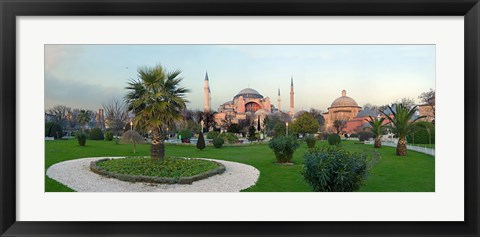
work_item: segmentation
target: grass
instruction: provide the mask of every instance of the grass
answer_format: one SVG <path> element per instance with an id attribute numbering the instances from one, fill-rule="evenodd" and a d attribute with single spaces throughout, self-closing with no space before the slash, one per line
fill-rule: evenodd
<path id="1" fill-rule="evenodd" d="M 303 166 L 303 156 L 307 149 L 306 144 L 302 143 L 295 153 L 292 160 L 294 164 L 290 166 L 277 165 L 274 154 L 266 144 L 261 144 L 245 146 L 226 146 L 219 149 L 210 146 L 201 151 L 192 146 L 186 146 L 166 145 L 166 155 L 171 156 L 197 158 L 208 158 L 231 161 L 252 165 L 260 171 L 260 176 L 257 184 L 243 191 L 250 192 L 310 192 L 311 188 L 304 180 L 301 174 Z M 371 169 L 368 177 L 359 191 L 366 192 L 430 192 L 435 191 L 435 160 L 432 156 L 412 151 L 408 151 L 407 157 L 399 157 L 395 155 L 395 148 L 385 146 L 380 149 L 374 149 L 371 145 L 355 144 L 351 142 L 342 141 L 342 146 L 351 151 L 365 152 L 369 156 L 373 155 L 374 150 L 381 156 L 379 162 Z M 67 160 L 88 157 L 131 156 L 149 156 L 149 145 L 145 144 L 137 145 L 137 153 L 134 155 L 132 145 L 121 145 L 114 142 L 87 140 L 86 147 L 80 147 L 75 140 L 59 140 L 55 141 L 45 141 L 45 169 L 56 163 Z M 56 192 L 73 191 L 46 176 L 45 191 L 50 192 Z M 319 141 L 316 146 L 326 145 L 326 141 Z"/>
<path id="2" fill-rule="evenodd" d="M 120 159 L 114 159 L 102 162 L 98 162 L 97 166 L 105 170 L 113 173 L 130 175 L 141 176 L 172 178 L 189 177 L 216 169 L 219 165 L 211 161 L 195 159 L 185 159 L 170 157 L 166 157 L 161 160 L 146 158 L 133 158 Z"/>
<path id="3" fill-rule="evenodd" d="M 410 145 L 422 147 L 432 148 L 435 149 L 435 144 L 416 144 L 408 143 L 408 145 Z"/>

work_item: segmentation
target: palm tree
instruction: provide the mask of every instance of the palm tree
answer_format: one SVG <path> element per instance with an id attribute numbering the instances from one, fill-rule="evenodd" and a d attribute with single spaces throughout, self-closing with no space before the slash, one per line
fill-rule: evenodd
<path id="1" fill-rule="evenodd" d="M 80 110 L 80 111 L 77 117 L 78 123 L 82 126 L 82 130 L 86 127 L 84 126 L 90 122 L 90 120 L 91 112 L 87 110 Z"/>
<path id="2" fill-rule="evenodd" d="M 406 140 L 406 136 L 414 129 L 418 120 L 426 116 L 420 116 L 414 119 L 414 115 L 417 109 L 417 106 L 415 106 L 410 109 L 405 105 L 401 103 L 397 103 L 399 104 L 395 104 L 395 111 L 391 106 L 387 106 L 391 113 L 391 116 L 386 114 L 385 112 L 381 111 L 380 112 L 385 115 L 388 120 L 390 121 L 394 128 L 393 130 L 398 137 L 398 141 L 397 145 L 396 154 L 399 156 L 406 156 L 407 152 Z"/>
<path id="3" fill-rule="evenodd" d="M 374 148 L 381 148 L 381 136 L 383 133 L 385 129 L 384 123 L 385 117 L 377 118 L 375 118 L 371 116 L 369 116 L 370 120 L 366 120 L 370 125 L 370 127 L 365 128 L 368 129 L 375 135 L 375 139 Z"/>
<path id="4" fill-rule="evenodd" d="M 182 72 L 178 70 L 167 73 L 162 66 L 158 65 L 154 67 L 142 67 L 138 69 L 138 79 L 129 81 L 126 89 L 130 90 L 125 97 L 129 111 L 133 111 L 135 114 L 134 122 L 136 127 L 143 128 L 151 132 L 152 140 L 150 151 L 151 158 L 162 159 L 165 152 L 164 141 L 167 136 L 168 129 L 174 127 L 176 123 L 182 119 L 182 112 L 186 107 L 187 100 L 183 96 L 190 91 L 184 87 L 180 87 L 180 82 L 184 79 L 178 76 Z"/>

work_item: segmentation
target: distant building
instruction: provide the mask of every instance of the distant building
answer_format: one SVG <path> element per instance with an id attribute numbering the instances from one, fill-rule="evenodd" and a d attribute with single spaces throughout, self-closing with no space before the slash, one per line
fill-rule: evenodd
<path id="1" fill-rule="evenodd" d="M 359 112 L 360 112 L 361 108 L 354 99 L 353 99 L 345 94 L 348 93 L 344 90 L 342 90 L 341 97 L 336 98 L 332 103 L 330 107 L 327 109 L 328 111 L 322 114 L 325 120 L 325 130 L 328 132 L 335 132 L 334 123 L 335 120 L 349 121 L 356 117 Z"/>

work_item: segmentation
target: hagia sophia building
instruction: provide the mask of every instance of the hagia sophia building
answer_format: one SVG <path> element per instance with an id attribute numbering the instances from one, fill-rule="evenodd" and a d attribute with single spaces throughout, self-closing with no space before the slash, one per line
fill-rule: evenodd
<path id="1" fill-rule="evenodd" d="M 263 127 L 263 121 L 266 116 L 282 112 L 280 90 L 278 90 L 277 106 L 273 105 L 270 97 L 265 97 L 256 90 L 251 88 L 246 88 L 241 90 L 234 96 L 232 100 L 226 102 L 220 105 L 215 116 L 216 123 L 221 126 L 226 123 L 238 123 L 250 116 L 256 124 L 260 118 L 261 127 Z M 352 134 L 357 132 L 365 126 L 369 126 L 367 120 L 370 116 L 375 117 L 380 116 L 379 112 L 368 109 L 362 109 L 353 98 L 349 97 L 346 90 L 342 90 L 340 97 L 336 98 L 322 115 L 325 120 L 324 131 L 331 133 L 335 131 L 333 124 L 335 120 L 341 120 L 346 121 L 345 127 L 342 129 L 342 133 Z M 204 112 L 211 112 L 211 93 L 209 83 L 208 72 L 204 80 Z M 292 76 L 290 86 L 290 97 L 288 114 L 292 120 L 301 113 L 307 111 L 300 111 L 295 114 L 294 99 L 294 85 Z M 420 108 L 420 116 L 423 115 Z"/>

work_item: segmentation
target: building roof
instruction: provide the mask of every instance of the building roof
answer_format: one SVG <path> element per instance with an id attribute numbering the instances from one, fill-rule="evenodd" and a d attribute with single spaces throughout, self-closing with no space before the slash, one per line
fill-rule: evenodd
<path id="1" fill-rule="evenodd" d="M 346 92 L 344 89 L 342 92 L 342 96 L 334 100 L 331 105 L 331 108 L 340 107 L 359 107 L 356 101 L 350 97 L 346 96 Z"/>
<path id="2" fill-rule="evenodd" d="M 362 110 L 358 113 L 356 117 L 366 117 L 370 116 L 375 117 L 379 115 L 380 113 L 375 110 L 369 109 L 364 109 Z"/>
<path id="3" fill-rule="evenodd" d="M 242 96 L 244 97 L 242 98 L 263 98 L 263 97 L 259 92 L 254 89 L 250 88 L 246 88 L 242 90 L 241 90 L 238 94 L 234 96 L 234 99 L 239 97 Z"/>

